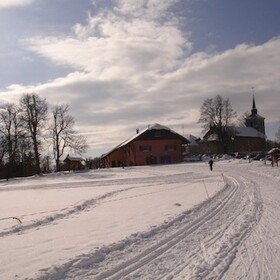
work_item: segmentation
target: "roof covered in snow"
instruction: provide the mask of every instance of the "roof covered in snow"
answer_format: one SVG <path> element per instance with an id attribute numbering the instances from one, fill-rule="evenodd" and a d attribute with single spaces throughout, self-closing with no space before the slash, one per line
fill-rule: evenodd
<path id="1" fill-rule="evenodd" d="M 80 162 L 84 161 L 84 158 L 80 157 L 75 157 L 67 155 L 67 156 L 64 161 L 68 161 L 66 160 L 73 162 Z"/>
<path id="2" fill-rule="evenodd" d="M 280 149 L 278 148 L 272 148 L 272 149 L 268 151 L 268 154 L 280 153 Z"/>
<path id="3" fill-rule="evenodd" d="M 241 137 L 260 138 L 265 139 L 266 135 L 251 127 L 239 127 L 229 126 L 228 128 L 232 136 Z M 204 137 L 204 139 L 207 139 L 207 141 L 218 141 L 219 139 L 217 132 L 214 129 L 212 133 L 211 131 L 212 130 L 208 131 Z"/>
<path id="4" fill-rule="evenodd" d="M 252 137 L 261 138 L 265 138 L 265 134 L 262 133 L 255 129 L 251 127 L 232 127 L 236 135 L 236 136 L 243 137 Z"/>
<path id="5" fill-rule="evenodd" d="M 198 141 L 199 139 L 193 135 L 190 134 L 185 136 L 190 142 L 189 145 L 198 145 Z"/>

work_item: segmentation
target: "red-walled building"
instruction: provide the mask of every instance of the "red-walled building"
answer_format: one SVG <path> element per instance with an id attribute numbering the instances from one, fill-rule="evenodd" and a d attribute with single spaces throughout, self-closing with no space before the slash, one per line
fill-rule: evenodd
<path id="1" fill-rule="evenodd" d="M 157 124 L 156 124 L 138 133 L 133 137 L 122 143 L 106 154 L 102 156 L 102 159 L 104 167 L 133 166 L 177 163 L 181 162 L 183 153 L 182 151 L 183 145 L 189 143 L 187 139 L 167 127 Z"/>
<path id="2" fill-rule="evenodd" d="M 85 169 L 85 160 L 83 158 L 79 157 L 72 157 L 68 154 L 64 161 L 66 169 L 70 171 L 71 170 L 81 170 Z"/>

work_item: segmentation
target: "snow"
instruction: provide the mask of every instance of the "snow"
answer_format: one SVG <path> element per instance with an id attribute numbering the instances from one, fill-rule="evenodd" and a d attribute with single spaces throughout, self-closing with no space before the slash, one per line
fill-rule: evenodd
<path id="1" fill-rule="evenodd" d="M 251 137 L 264 138 L 266 137 L 265 134 L 264 134 L 260 132 L 254 128 L 250 127 L 232 127 L 237 135 L 237 136 L 244 137 Z"/>
<path id="2" fill-rule="evenodd" d="M 280 149 L 278 148 L 273 148 L 267 152 L 267 154 L 278 153 L 280 152 Z"/>
<path id="3" fill-rule="evenodd" d="M 266 138 L 265 134 L 262 133 L 252 127 L 244 127 L 228 126 L 230 127 L 227 127 L 231 129 L 233 134 L 238 137 L 248 137 L 261 138 L 265 139 Z M 217 133 L 214 133 L 207 137 L 208 142 L 209 141 L 218 141 L 219 139 L 219 137 Z"/>
<path id="4" fill-rule="evenodd" d="M 214 162 L 214 172 L 210 171 L 207 162 L 186 163 L 173 165 L 104 169 L 79 172 L 67 172 L 0 182 L 0 247 L 0 271 L 1 279 L 120 279 L 280 279 L 280 252 L 279 221 L 280 207 L 279 168 L 255 161 L 225 159 Z M 20 223 L 12 217 L 20 219 Z"/>
<path id="5" fill-rule="evenodd" d="M 197 143 L 198 139 L 198 138 L 190 134 L 189 134 L 185 136 L 186 139 L 190 141 L 189 145 L 198 146 L 198 141 Z"/>

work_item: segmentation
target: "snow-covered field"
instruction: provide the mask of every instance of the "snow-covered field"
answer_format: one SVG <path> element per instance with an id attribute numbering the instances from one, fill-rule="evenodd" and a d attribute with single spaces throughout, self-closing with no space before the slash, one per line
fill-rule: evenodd
<path id="1" fill-rule="evenodd" d="M 225 160 L 214 163 L 214 171 L 210 172 L 208 165 L 203 162 L 172 165 L 136 167 L 95 170 L 78 173 L 62 173 L 0 182 L 0 279 L 117 279 L 271 279 L 276 280 L 280 278 L 280 168 L 273 168 L 260 162 L 249 163 L 242 160 Z"/>

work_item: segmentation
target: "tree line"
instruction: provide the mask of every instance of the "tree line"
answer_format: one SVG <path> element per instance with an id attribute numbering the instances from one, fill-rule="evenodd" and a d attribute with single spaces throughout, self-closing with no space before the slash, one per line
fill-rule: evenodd
<path id="1" fill-rule="evenodd" d="M 56 171 L 61 171 L 61 159 L 68 148 L 80 154 L 85 152 L 87 148 L 86 139 L 78 134 L 74 129 L 75 120 L 69 113 L 69 105 L 63 104 L 53 106 L 49 115 L 49 107 L 46 99 L 41 97 L 35 93 L 27 93 L 22 95 L 17 103 L 11 103 L 3 104 L 0 108 L 0 178 L 7 178 L 18 176 L 28 176 L 50 171 L 50 166 L 51 158 L 44 153 L 47 146 L 51 148 Z"/>

